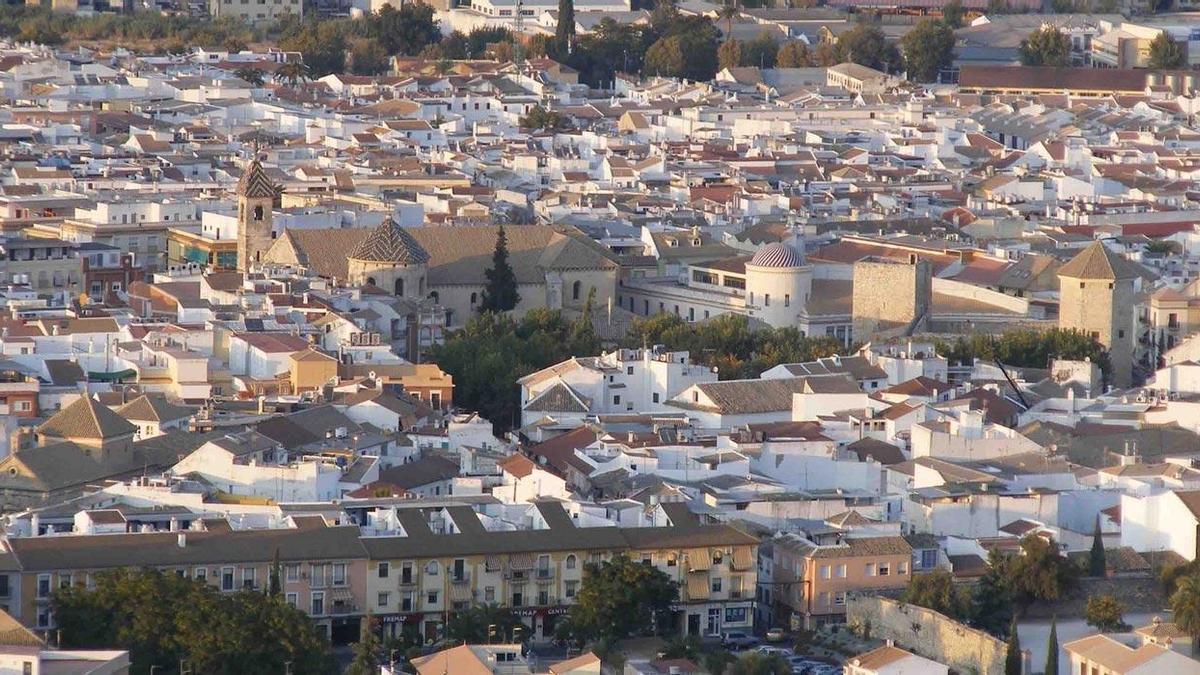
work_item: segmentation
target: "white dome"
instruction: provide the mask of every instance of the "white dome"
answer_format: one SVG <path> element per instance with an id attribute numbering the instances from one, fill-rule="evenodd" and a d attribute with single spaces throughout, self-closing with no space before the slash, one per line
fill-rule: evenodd
<path id="1" fill-rule="evenodd" d="M 783 268 L 800 267 L 804 265 L 803 259 L 799 252 L 787 245 L 779 242 L 775 242 L 765 246 L 756 253 L 748 264 L 752 266 L 770 268 Z"/>

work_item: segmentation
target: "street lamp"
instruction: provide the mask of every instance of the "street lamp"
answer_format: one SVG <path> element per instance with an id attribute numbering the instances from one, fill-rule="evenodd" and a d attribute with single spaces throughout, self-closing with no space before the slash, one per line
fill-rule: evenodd
<path id="1" fill-rule="evenodd" d="M 291 671 L 290 670 L 292 662 L 292 661 L 288 660 L 290 661 L 285 661 L 285 675 L 290 675 Z"/>

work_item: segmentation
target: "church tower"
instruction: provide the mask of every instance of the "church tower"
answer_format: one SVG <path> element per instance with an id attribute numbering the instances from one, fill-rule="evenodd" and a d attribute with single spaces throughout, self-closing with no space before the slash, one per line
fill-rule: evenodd
<path id="1" fill-rule="evenodd" d="M 237 270 L 243 273 L 249 272 L 251 268 L 257 265 L 272 243 L 272 211 L 275 200 L 281 192 L 280 187 L 274 184 L 256 157 L 244 171 L 237 188 L 238 211 Z"/>
<path id="2" fill-rule="evenodd" d="M 1100 241 L 1091 244 L 1058 270 L 1060 290 L 1059 328 L 1077 330 L 1095 339 L 1108 350 L 1111 366 L 1111 384 L 1119 388 L 1131 386 L 1137 344 L 1136 339 L 1137 299 L 1140 274 L 1137 264 L 1129 261 L 1110 250 Z"/>

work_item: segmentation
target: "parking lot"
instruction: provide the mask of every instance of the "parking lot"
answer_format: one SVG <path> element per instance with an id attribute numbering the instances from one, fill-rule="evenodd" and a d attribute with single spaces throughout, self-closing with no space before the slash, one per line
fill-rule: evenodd
<path id="1" fill-rule="evenodd" d="M 810 654 L 798 653 L 788 646 L 782 645 L 761 645 L 739 649 L 729 649 L 730 653 L 736 656 L 755 651 L 767 654 L 777 654 L 784 658 L 791 666 L 793 675 L 840 675 L 843 671 L 842 667 L 828 659 L 815 656 Z"/>

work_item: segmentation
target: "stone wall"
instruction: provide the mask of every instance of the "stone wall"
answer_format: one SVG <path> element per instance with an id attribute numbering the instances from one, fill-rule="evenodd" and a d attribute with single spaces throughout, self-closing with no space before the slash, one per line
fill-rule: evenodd
<path id="1" fill-rule="evenodd" d="M 847 623 L 853 626 L 869 627 L 870 636 L 879 639 L 892 640 L 897 646 L 947 665 L 954 672 L 964 675 L 1003 675 L 1006 650 L 1004 642 L 986 633 L 966 626 L 932 610 L 873 595 L 853 595 L 847 599 Z"/>
<path id="2" fill-rule="evenodd" d="M 1036 603 L 1024 610 L 1023 617 L 1036 618 L 1049 618 L 1053 615 L 1061 616 L 1082 616 L 1088 597 L 1102 595 L 1113 595 L 1125 608 L 1126 613 L 1138 613 L 1157 612 L 1168 606 L 1168 601 L 1163 593 L 1161 584 L 1157 578 L 1147 575 L 1138 577 L 1125 577 L 1103 578 L 1087 577 L 1079 579 L 1079 584 L 1066 595 L 1054 603 Z"/>

